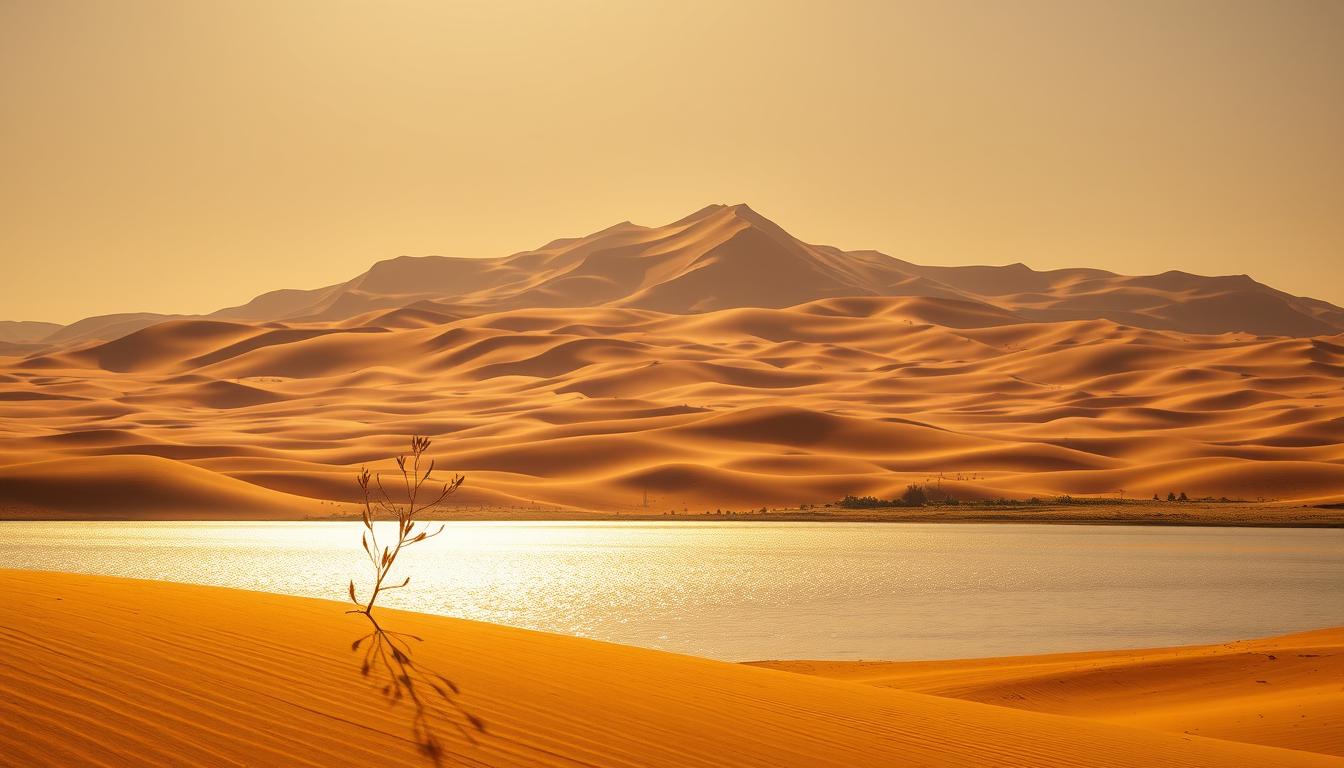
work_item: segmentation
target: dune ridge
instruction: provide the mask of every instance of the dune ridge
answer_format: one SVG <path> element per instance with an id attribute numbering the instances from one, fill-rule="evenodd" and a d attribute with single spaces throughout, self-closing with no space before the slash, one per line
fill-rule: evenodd
<path id="1" fill-rule="evenodd" d="M 1182 491 L 1196 497 L 1322 502 L 1344 499 L 1344 450 L 1337 435 L 1344 420 L 1344 337 L 1297 338 L 1177 334 L 1101 322 L 1023 323 L 955 300 L 868 297 L 821 300 L 783 309 L 733 308 L 689 316 L 622 308 L 516 310 L 458 318 L 415 315 L 415 322 L 352 326 L 175 320 L 109 342 L 0 362 L 0 505 L 95 515 L 42 489 L 114 457 L 158 457 L 121 481 L 108 472 L 105 498 L 129 500 L 142 486 L 165 498 L 179 492 L 180 507 L 268 517 L 287 502 L 296 517 L 330 514 L 333 503 L 352 501 L 347 475 L 363 462 L 383 469 L 409 433 L 431 434 L 442 466 L 473 475 L 462 504 L 553 505 L 590 511 L 689 510 L 825 504 L 847 494 L 893 497 L 910 482 L 929 482 L 958 499 L 1060 495 L 1148 497 Z M 224 484 L 200 484 L 201 472 L 217 473 Z M 126 513 L 123 505 L 108 505 L 108 516 Z"/>
<path id="2" fill-rule="evenodd" d="M 756 662 L 758 666 L 883 687 L 937 695 L 1026 710 L 1064 714 L 1118 724 L 1344 756 L 1344 629 L 1337 628 L 1207 646 L 929 662 L 852 662 L 802 661 Z"/>
<path id="3" fill-rule="evenodd" d="M 361 316 L 460 316 L 539 307 L 634 307 L 681 315 L 739 307 L 780 308 L 834 297 L 904 297 L 954 300 L 978 306 L 982 312 L 1036 322 L 1104 319 L 1137 327 L 1193 333 L 1239 332 L 1300 337 L 1344 333 L 1344 310 L 1321 300 L 1287 294 L 1242 275 L 1202 276 L 1174 270 L 1157 275 L 1128 276 L 1095 269 L 1033 270 L 1020 263 L 998 266 L 923 266 L 874 251 L 848 251 L 801 241 L 745 204 L 712 205 L 667 225 L 650 227 L 624 222 L 583 237 L 557 239 L 537 249 L 497 258 L 401 257 L 384 260 L 346 282 L 311 290 L 283 289 L 263 293 L 245 304 L 195 318 L 232 321 L 337 322 Z M 0 342 L 22 341 L 50 346 L 113 339 L 168 320 L 190 318 L 141 312 L 89 317 L 65 327 L 12 323 L 0 326 Z"/>
<path id="4" fill-rule="evenodd" d="M 284 504 L 292 517 L 326 516 L 353 499 L 348 478 L 361 463 L 382 470 L 410 433 L 434 436 L 440 465 L 472 475 L 459 503 L 645 514 L 826 504 L 848 494 L 892 498 L 910 483 L 927 483 L 960 500 L 1070 496 L 1142 498 L 1185 492 L 1191 497 L 1312 503 L 1344 501 L 1344 325 L 1330 306 L 1278 295 L 1246 278 L 1200 278 L 1180 274 L 1128 279 L 1091 269 L 1039 274 L 1023 267 L 920 268 L 879 254 L 806 245 L 746 206 L 711 206 L 662 228 L 625 224 L 499 260 L 404 258 L 383 262 L 349 283 L 315 291 L 280 291 L 212 317 L 173 318 L 126 330 L 138 315 L 81 324 L 119 329 L 111 340 L 92 340 L 72 325 L 40 352 L 0 353 L 0 515 L 97 515 L 93 506 L 50 491 L 82 469 L 99 474 L 108 516 L 124 516 L 138 492 L 161 500 L 154 514 L 271 516 Z M 1277 329 L 1306 336 L 1236 332 L 1287 312 L 1307 324 Z M 125 474 L 100 470 L 117 458 L 139 461 Z"/>
<path id="5" fill-rule="evenodd" d="M 410 679 L 427 698 L 422 711 L 407 697 L 393 703 L 380 690 L 393 681 L 376 667 L 360 673 L 370 627 L 362 617 L 344 615 L 336 602 L 196 586 L 58 573 L 0 571 L 11 611 L 1 627 L 9 650 L 0 666 L 0 710 L 8 727 L 0 730 L 0 765 L 106 765 L 132 760 L 143 765 L 368 766 L 453 764 L 477 766 L 771 766 L 927 765 L 932 766 L 1150 766 L 1157 757 L 1168 766 L 1338 766 L 1330 756 L 1136 728 L 800 675 L 435 616 L 383 611 L 386 631 L 413 634 Z M 452 680 L 442 699 L 427 690 L 430 680 Z"/>

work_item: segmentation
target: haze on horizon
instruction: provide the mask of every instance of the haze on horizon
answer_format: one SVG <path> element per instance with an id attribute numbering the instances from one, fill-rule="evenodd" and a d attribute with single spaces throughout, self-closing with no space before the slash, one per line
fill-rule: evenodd
<path id="1" fill-rule="evenodd" d="M 627 220 L 660 225 L 713 202 L 747 202 L 807 241 L 878 250 L 923 264 L 1026 263 L 1037 270 L 1086 265 L 1135 275 L 1177 269 L 1204 274 L 1248 274 L 1279 289 L 1344 305 L 1344 45 L 1344 4 L 1327 2 L 903 2 L 565 3 L 263 3 L 0 1 L 0 249 L 5 263 L 0 318 L 69 322 L 88 315 L 126 311 L 201 312 L 238 304 L 268 289 L 332 284 L 396 255 L 498 256 Z"/>

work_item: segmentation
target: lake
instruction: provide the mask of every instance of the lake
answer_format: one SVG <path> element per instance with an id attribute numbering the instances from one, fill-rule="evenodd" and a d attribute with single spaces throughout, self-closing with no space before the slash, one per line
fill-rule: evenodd
<path id="1" fill-rule="evenodd" d="M 379 604 L 728 660 L 783 658 L 870 659 L 933 659 L 1216 642 L 1344 624 L 1344 530 L 974 524 L 699 522 L 621 523 L 615 522 L 450 522 L 442 535 L 404 550 L 390 581 L 409 574 L 412 586 L 380 596 Z M 343 600 L 350 577 L 367 590 L 370 567 L 359 546 L 359 524 L 340 522 L 0 522 L 0 567 L 67 571 L 166 580 Z"/>

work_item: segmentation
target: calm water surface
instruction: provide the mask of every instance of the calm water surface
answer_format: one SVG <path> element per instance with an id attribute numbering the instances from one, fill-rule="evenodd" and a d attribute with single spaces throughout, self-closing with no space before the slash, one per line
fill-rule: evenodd
<path id="1" fill-rule="evenodd" d="M 450 522 L 444 535 L 406 550 L 395 574 L 412 576 L 412 587 L 379 598 L 386 605 L 731 660 L 774 658 L 946 658 L 1213 642 L 1344 624 L 1344 530 L 1119 527 L 977 524 Z M 0 522 L 0 567 L 72 571 L 225 586 L 342 600 L 349 577 L 369 581 L 356 523 L 48 523 Z"/>

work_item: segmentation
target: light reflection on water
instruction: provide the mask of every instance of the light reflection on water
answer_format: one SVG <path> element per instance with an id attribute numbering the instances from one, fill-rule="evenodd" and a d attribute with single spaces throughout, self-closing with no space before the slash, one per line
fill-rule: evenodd
<path id="1" fill-rule="evenodd" d="M 1344 530 L 944 524 L 697 522 L 611 523 L 450 522 L 444 534 L 406 550 L 393 575 L 411 575 L 411 587 L 379 598 L 384 605 L 731 660 L 774 658 L 946 658 L 1213 642 L 1344 624 Z M 0 522 L 0 567 L 61 570 L 206 584 L 342 600 L 349 577 L 364 585 L 368 576 L 357 523 Z"/>

